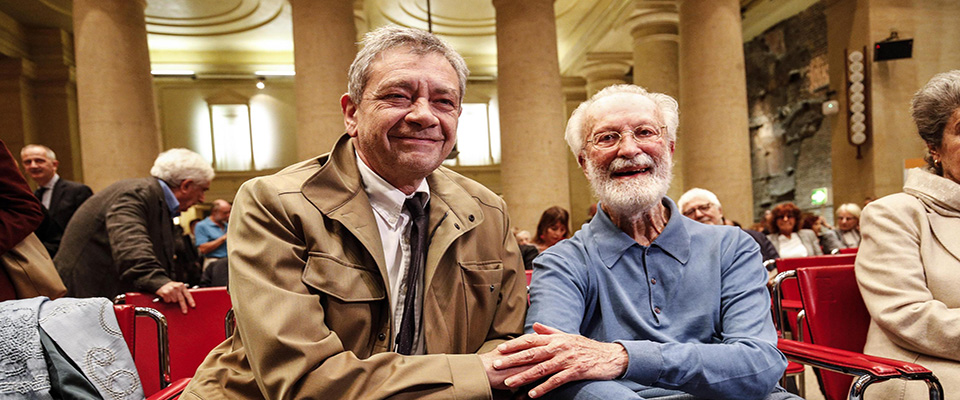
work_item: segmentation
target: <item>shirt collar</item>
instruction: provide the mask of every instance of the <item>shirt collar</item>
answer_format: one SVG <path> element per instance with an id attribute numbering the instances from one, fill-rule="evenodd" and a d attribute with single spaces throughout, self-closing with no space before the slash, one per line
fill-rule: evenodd
<path id="1" fill-rule="evenodd" d="M 176 216 L 180 214 L 179 207 L 179 202 L 172 191 L 172 190 L 162 179 L 156 178 L 163 192 L 165 201 L 172 216 Z"/>
<path id="2" fill-rule="evenodd" d="M 589 225 L 602 262 L 607 268 L 611 268 L 631 246 L 636 246 L 644 248 L 631 237 L 618 228 L 604 211 L 602 207 L 598 206 L 598 212 Z M 662 203 L 668 209 L 669 220 L 663 231 L 654 240 L 651 245 L 659 248 L 682 264 L 686 263 L 689 258 L 690 250 L 690 237 L 675 203 L 669 197 L 664 197 Z"/>
<path id="3" fill-rule="evenodd" d="M 58 174 L 56 172 L 53 177 L 48 181 L 46 185 L 42 185 L 42 187 L 44 187 L 50 190 L 52 190 L 57 182 L 58 182 L 60 178 Z"/>
<path id="4" fill-rule="evenodd" d="M 408 196 L 385 180 L 374 171 L 360 158 L 358 153 L 355 152 L 355 156 L 365 191 L 369 197 L 372 208 L 392 227 L 396 225 L 399 220 L 403 207 L 404 201 L 413 195 Z M 423 205 L 428 203 L 430 198 L 429 187 L 426 179 L 423 179 L 414 193 L 425 193 Z"/>

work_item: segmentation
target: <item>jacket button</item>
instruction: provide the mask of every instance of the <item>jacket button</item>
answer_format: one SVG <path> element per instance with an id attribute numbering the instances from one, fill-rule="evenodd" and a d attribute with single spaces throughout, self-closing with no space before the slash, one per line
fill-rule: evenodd
<path id="1" fill-rule="evenodd" d="M 491 284 L 489 288 L 492 293 L 495 289 L 495 285 Z"/>
<path id="2" fill-rule="evenodd" d="M 469 217 L 468 218 L 470 222 L 474 222 L 475 220 L 475 219 L 474 215 L 469 215 Z"/>
<path id="3" fill-rule="evenodd" d="M 459 224 L 454 223 L 456 224 L 454 225 L 457 230 L 461 229 L 460 228 Z"/>
<path id="4" fill-rule="evenodd" d="M 386 335 L 383 333 L 379 333 L 378 336 L 378 340 L 380 341 L 384 341 L 386 339 Z"/>
<path id="5" fill-rule="evenodd" d="M 655 307 L 654 310 L 654 311 L 656 314 L 660 314 L 661 313 L 661 309 L 659 307 Z"/>
<path id="6" fill-rule="evenodd" d="M 652 278 L 651 280 L 651 284 L 654 284 L 654 286 L 657 282 L 655 278 Z"/>

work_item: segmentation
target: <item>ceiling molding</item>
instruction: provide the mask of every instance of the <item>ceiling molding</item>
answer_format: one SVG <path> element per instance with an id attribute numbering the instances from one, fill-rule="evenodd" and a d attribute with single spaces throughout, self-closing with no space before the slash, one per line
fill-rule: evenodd
<path id="1" fill-rule="evenodd" d="M 149 0 L 145 11 L 148 34 L 183 36 L 213 36 L 250 31 L 272 22 L 281 14 L 287 0 Z"/>

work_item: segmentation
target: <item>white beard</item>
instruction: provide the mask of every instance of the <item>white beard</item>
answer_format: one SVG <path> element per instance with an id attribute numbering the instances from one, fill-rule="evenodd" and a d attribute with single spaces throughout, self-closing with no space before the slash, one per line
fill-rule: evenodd
<path id="1" fill-rule="evenodd" d="M 599 198 L 602 205 L 615 215 L 630 217 L 641 217 L 645 211 L 651 210 L 659 204 L 668 191 L 672 178 L 672 157 L 669 152 L 664 152 L 657 160 L 646 153 L 640 153 L 632 159 L 616 158 L 605 169 L 598 165 L 591 158 L 586 159 L 585 174 L 595 195 Z M 652 168 L 652 175 L 638 175 L 625 179 L 614 179 L 611 172 L 633 166 L 646 166 Z"/>

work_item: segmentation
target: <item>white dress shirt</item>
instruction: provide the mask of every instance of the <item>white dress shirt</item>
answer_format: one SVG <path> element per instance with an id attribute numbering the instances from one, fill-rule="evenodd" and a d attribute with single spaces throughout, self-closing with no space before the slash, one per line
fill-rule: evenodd
<path id="1" fill-rule="evenodd" d="M 406 290 L 405 279 L 410 264 L 410 248 L 408 230 L 411 225 L 411 216 L 403 207 L 404 201 L 414 195 L 408 196 L 385 180 L 365 164 L 357 154 L 356 158 L 364 189 L 368 196 L 375 215 L 383 249 L 384 259 L 388 274 L 387 279 L 389 292 L 388 296 L 393 314 L 393 334 L 390 342 L 393 344 L 400 327 Z M 415 315 L 417 330 L 414 337 L 413 354 L 422 354 L 422 329 L 420 325 L 423 287 L 424 284 L 422 280 L 418 285 L 417 296 L 418 300 Z M 414 193 L 424 193 L 424 205 L 429 203 L 429 186 L 424 178 Z"/>

